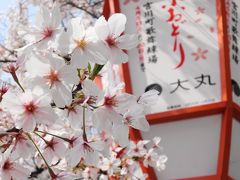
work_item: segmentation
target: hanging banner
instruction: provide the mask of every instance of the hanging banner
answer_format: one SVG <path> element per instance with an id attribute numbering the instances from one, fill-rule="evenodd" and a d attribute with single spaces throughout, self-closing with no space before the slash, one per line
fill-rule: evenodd
<path id="1" fill-rule="evenodd" d="M 120 4 L 121 12 L 127 16 L 128 21 L 126 27 L 126 33 L 138 33 L 140 40 L 138 47 L 134 50 L 129 52 L 129 66 L 133 90 L 134 94 L 139 95 L 152 88 L 159 90 L 160 97 L 158 104 L 152 107 L 152 113 L 188 107 L 221 101 L 220 61 L 219 54 L 218 27 L 217 22 L 216 1 L 212 0 L 142 0 L 119 0 Z"/>
<path id="2" fill-rule="evenodd" d="M 230 57 L 231 69 L 232 81 L 233 101 L 239 105 L 240 105 L 240 38 L 239 40 L 240 34 L 240 22 L 239 24 L 240 16 L 240 1 L 238 0 L 227 0 L 226 3 L 228 11 L 228 26 L 230 51 Z"/>

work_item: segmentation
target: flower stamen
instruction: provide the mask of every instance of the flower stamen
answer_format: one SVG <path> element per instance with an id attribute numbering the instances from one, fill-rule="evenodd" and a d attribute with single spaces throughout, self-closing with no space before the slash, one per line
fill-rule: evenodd
<path id="1" fill-rule="evenodd" d="M 112 106 L 116 107 L 117 105 L 117 99 L 116 101 L 115 96 L 111 97 L 105 97 L 104 100 L 104 105 L 108 107 L 114 107 Z"/>
<path id="2" fill-rule="evenodd" d="M 58 71 L 51 69 L 48 75 L 45 76 L 45 78 L 50 82 L 48 82 L 50 86 L 50 89 L 53 85 L 53 84 L 60 81 L 59 78 L 59 76 Z"/>
<path id="3" fill-rule="evenodd" d="M 36 112 L 37 107 L 32 100 L 31 102 L 24 104 L 25 111 L 30 114 L 34 114 L 34 112 Z"/>
<path id="4" fill-rule="evenodd" d="M 112 36 L 108 36 L 106 40 L 105 40 L 107 43 L 109 47 L 111 47 L 116 46 L 116 42 L 114 38 Z"/>
<path id="5" fill-rule="evenodd" d="M 7 170 L 11 170 L 12 168 L 13 163 L 10 162 L 8 158 L 4 163 L 2 167 L 2 169 L 6 171 Z"/>
<path id="6" fill-rule="evenodd" d="M 94 151 L 87 143 L 83 143 L 83 148 L 85 152 L 93 152 Z"/>
<path id="7" fill-rule="evenodd" d="M 77 48 L 84 49 L 86 46 L 87 45 L 87 41 L 84 39 L 80 39 L 82 40 L 74 40 L 77 45 Z"/>
<path id="8" fill-rule="evenodd" d="M 48 27 L 49 28 L 45 28 L 42 33 L 43 35 L 43 39 L 49 38 L 52 37 L 53 33 L 53 30 L 52 29 Z"/>

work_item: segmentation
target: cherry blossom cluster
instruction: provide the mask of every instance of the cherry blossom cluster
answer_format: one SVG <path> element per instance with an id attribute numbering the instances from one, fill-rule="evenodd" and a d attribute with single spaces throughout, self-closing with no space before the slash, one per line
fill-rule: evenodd
<path id="1" fill-rule="evenodd" d="M 34 16 L 36 11 L 35 12 L 36 7 L 41 6 L 48 7 L 52 7 L 54 1 L 59 4 L 62 18 L 61 22 L 62 26 L 66 26 L 67 22 L 70 18 L 75 17 L 81 15 L 83 22 L 87 25 L 93 24 L 96 18 L 100 17 L 102 12 L 104 0 L 73 0 L 69 1 L 63 0 L 14 0 L 13 4 L 0 12 L 0 26 L 1 30 L 0 37 L 0 63 L 7 63 L 13 61 L 15 61 L 16 55 L 15 49 L 26 45 L 26 41 L 21 37 L 21 34 L 17 33 L 24 27 L 31 26 Z"/>
<path id="2" fill-rule="evenodd" d="M 166 157 L 159 146 L 160 138 L 154 138 L 152 146 L 149 140 L 134 142 L 129 140 L 129 132 L 131 128 L 143 131 L 149 131 L 149 124 L 145 118 L 150 106 L 155 104 L 158 99 L 158 92 L 154 90 L 147 91 L 139 97 L 123 92 L 124 85 L 121 83 L 112 88 L 100 89 L 94 81 L 95 78 L 106 64 L 120 64 L 128 61 L 127 51 L 137 46 L 139 40 L 135 34 L 124 34 L 126 18 L 123 14 L 114 14 L 107 20 L 102 16 L 95 22 L 94 26 L 87 28 L 79 17 L 70 19 L 66 27 L 61 26 L 61 15 L 58 3 L 54 4 L 52 8 L 40 7 L 36 20 L 36 24 L 30 27 L 24 27 L 18 32 L 27 44 L 27 45 L 17 50 L 16 63 L 10 63 L 1 69 L 10 74 L 15 84 L 14 88 L 2 82 L 0 90 L 1 109 L 0 138 L 0 176 L 2 180 L 47 179 L 58 180 L 81 179 L 107 179 L 111 178 L 122 179 L 128 178 L 133 179 L 139 176 L 139 163 L 146 167 L 149 165 L 161 170 L 165 169 Z M 145 179 L 145 175 L 141 175 L 140 179 Z"/>

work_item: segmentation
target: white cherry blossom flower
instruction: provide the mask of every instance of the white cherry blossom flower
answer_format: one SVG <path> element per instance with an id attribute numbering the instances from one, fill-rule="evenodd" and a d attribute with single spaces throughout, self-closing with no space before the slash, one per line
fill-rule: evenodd
<path id="1" fill-rule="evenodd" d="M 82 83 L 82 89 L 84 93 L 84 95 L 88 97 L 93 98 L 95 99 L 95 103 L 98 104 L 100 100 L 104 97 L 104 92 L 100 90 L 96 84 L 92 81 L 88 79 L 85 79 Z"/>
<path id="2" fill-rule="evenodd" d="M 128 154 L 131 156 L 135 156 L 139 157 L 140 156 L 144 156 L 147 152 L 147 148 L 146 150 L 145 145 L 149 143 L 151 141 L 147 140 L 144 140 L 140 141 L 136 143 L 131 141 L 130 144 Z"/>
<path id="3" fill-rule="evenodd" d="M 82 174 L 84 179 L 97 179 L 98 175 L 98 173 L 99 169 L 92 167 L 88 167 L 84 169 L 83 174 Z"/>
<path id="4" fill-rule="evenodd" d="M 123 165 L 122 170 L 121 168 L 120 174 L 126 176 L 131 176 L 132 172 L 134 171 L 135 165 L 134 160 L 129 158 L 130 159 L 127 159 Z"/>
<path id="5" fill-rule="evenodd" d="M 108 20 L 108 21 L 102 16 L 96 21 L 95 26 L 95 30 L 97 35 L 99 39 L 103 40 L 107 46 L 108 46 L 110 55 L 109 60 L 112 64 L 117 64 L 124 63 L 128 61 L 128 56 L 124 50 L 129 50 L 136 46 L 138 42 L 138 39 L 136 35 L 123 34 L 123 33 L 125 29 L 126 20 L 126 16 L 124 14 L 116 13 L 111 16 Z"/>
<path id="6" fill-rule="evenodd" d="M 64 157 L 65 151 L 66 153 L 67 148 L 63 141 L 64 140 L 62 140 L 58 138 L 53 137 L 48 141 L 47 139 L 44 143 L 42 147 L 43 149 L 43 153 L 42 153 L 46 160 L 49 164 L 53 164 L 57 163 L 60 158 Z"/>
<path id="7" fill-rule="evenodd" d="M 22 133 L 16 133 L 16 135 L 14 135 L 15 139 L 14 138 L 15 142 L 14 141 L 13 155 L 14 153 L 18 156 L 16 157 L 22 157 L 26 159 L 30 157 L 32 154 L 33 156 L 34 150 L 35 150 L 33 145 L 27 137 Z"/>
<path id="8" fill-rule="evenodd" d="M 53 100 L 58 107 L 64 107 L 65 105 L 69 105 L 72 101 L 72 89 L 74 84 L 78 84 L 79 80 L 78 76 L 77 75 L 76 69 L 71 66 L 65 64 L 63 60 L 64 59 L 59 58 L 59 57 L 48 54 L 45 54 L 41 59 L 38 54 L 38 56 L 37 57 L 33 58 L 27 62 L 26 67 L 27 71 L 32 75 L 32 85 L 33 87 L 37 86 L 42 87 L 42 88 L 45 92 L 50 93 L 53 99 Z"/>
<path id="9" fill-rule="evenodd" d="M 22 167 L 23 166 L 15 162 L 17 160 L 15 160 L 10 157 L 11 155 L 9 150 L 4 153 L 0 155 L 0 171 L 1 179 L 4 180 L 19 180 L 28 179 L 28 176 L 29 178 L 31 171 L 30 173 L 29 169 Z"/>
<path id="10" fill-rule="evenodd" d="M 31 29 L 23 28 L 24 30 L 19 33 L 23 34 L 25 39 L 37 47 L 38 49 L 41 48 L 41 49 L 48 48 L 48 45 L 54 41 L 56 37 L 56 35 L 60 32 L 60 28 L 59 28 L 61 20 L 61 16 L 59 6 L 56 2 L 50 11 L 47 7 L 41 6 L 38 13 L 36 17 L 36 26 L 31 27 Z"/>
<path id="11" fill-rule="evenodd" d="M 144 93 L 139 97 L 137 101 L 139 105 L 141 105 L 145 113 L 149 113 L 150 111 L 151 106 L 155 105 L 159 99 L 159 94 L 158 96 L 159 92 L 157 90 L 153 89 L 151 90 L 150 90 Z"/>
<path id="12" fill-rule="evenodd" d="M 154 145 L 153 148 L 161 148 L 159 144 L 161 142 L 161 138 L 159 137 L 154 137 L 153 140 Z"/>
<path id="13" fill-rule="evenodd" d="M 69 105 L 71 106 L 66 106 L 62 113 L 62 116 L 65 117 L 66 117 L 66 119 L 69 123 L 70 126 L 75 129 L 79 129 L 82 128 L 83 116 L 83 107 L 79 105 Z"/>
<path id="14" fill-rule="evenodd" d="M 99 160 L 99 152 L 103 150 L 103 142 L 99 141 L 93 141 L 87 142 L 84 140 L 80 138 L 76 138 L 72 144 L 72 147 L 69 149 L 67 157 L 67 161 L 70 167 L 76 166 L 80 161 L 80 160 L 84 160 L 84 163 L 85 161 L 87 165 L 94 165 L 98 164 Z"/>
<path id="15" fill-rule="evenodd" d="M 167 156 L 163 155 L 161 155 L 158 159 L 156 163 L 156 166 L 159 171 L 165 170 L 166 166 L 166 163 L 168 159 Z"/>
<path id="16" fill-rule="evenodd" d="M 100 107 L 95 110 L 96 122 L 96 126 L 102 130 L 104 129 L 111 133 L 112 124 L 120 124 L 123 122 L 123 118 L 121 114 L 122 114 L 126 113 L 129 108 L 134 104 L 136 104 L 135 99 L 137 99 L 133 96 L 129 94 L 125 93 L 121 93 L 117 92 L 122 88 L 121 84 L 116 87 L 112 89 L 107 89 L 104 96 L 100 101 L 99 99 L 98 107 Z M 106 122 L 103 125 L 102 121 Z"/>
<path id="17" fill-rule="evenodd" d="M 114 172 L 119 171 L 120 168 L 119 167 L 121 163 L 121 160 L 117 158 L 113 155 L 112 154 L 110 158 L 103 158 L 100 163 L 100 167 L 103 171 L 107 171 L 110 176 L 113 175 Z"/>
<path id="18" fill-rule="evenodd" d="M 113 127 L 113 133 L 112 133 L 116 141 L 117 142 L 122 146 L 124 147 L 128 145 L 129 141 L 129 127 L 134 127 L 132 128 L 137 129 L 143 131 L 148 131 L 150 128 L 149 124 L 142 113 L 142 112 L 136 108 L 133 110 L 129 111 L 123 115 L 123 121 L 122 123 L 114 124 Z M 132 107 L 131 109 L 133 109 Z"/>
<path id="19" fill-rule="evenodd" d="M 37 122 L 46 125 L 52 125 L 56 119 L 57 117 L 50 105 L 50 99 L 47 95 L 39 94 L 35 92 L 26 91 L 26 92 L 19 94 L 15 94 L 11 92 L 6 93 L 2 102 L 4 107 L 5 107 L 16 116 L 15 126 L 20 129 L 22 128 L 24 132 L 30 132 L 34 130 L 36 126 Z"/>
<path id="20" fill-rule="evenodd" d="M 100 64 L 105 64 L 108 56 L 107 51 L 105 44 L 101 41 L 94 38 L 88 30 L 86 30 L 81 22 L 80 18 L 75 18 L 70 21 L 67 31 L 67 32 L 63 31 L 60 36 L 59 39 L 58 44 L 58 50 L 59 50 L 61 54 L 65 55 L 67 54 L 71 54 L 71 63 L 75 66 L 79 68 L 85 68 L 87 67 L 89 62 Z"/>
<path id="21" fill-rule="evenodd" d="M 155 166 L 155 164 L 157 161 L 159 157 L 159 155 L 154 151 L 155 150 L 151 148 L 144 157 L 143 163 L 145 167 L 148 167 L 148 165 Z"/>

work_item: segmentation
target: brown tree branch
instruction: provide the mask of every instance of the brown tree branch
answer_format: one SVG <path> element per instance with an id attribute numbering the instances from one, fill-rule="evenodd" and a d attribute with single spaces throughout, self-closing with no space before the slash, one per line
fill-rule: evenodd
<path id="1" fill-rule="evenodd" d="M 91 2 L 89 6 L 89 7 L 93 7 L 103 2 L 105 0 L 102 0 L 98 1 L 94 3 L 91 5 Z"/>
<path id="2" fill-rule="evenodd" d="M 15 51 L 13 50 L 11 50 L 5 47 L 4 45 L 0 44 L 0 48 L 1 47 L 7 51 L 11 54 L 15 54 Z"/>
<path id="3" fill-rule="evenodd" d="M 9 60 L 5 59 L 7 60 L 0 60 L 0 63 L 12 63 L 17 61 L 15 60 Z"/>
<path id="4" fill-rule="evenodd" d="M 94 18 L 96 19 L 100 17 L 95 14 L 82 7 L 79 6 L 74 3 L 69 1 L 70 2 L 67 2 L 63 5 L 71 5 L 71 6 L 81 10 L 88 14 Z"/>

